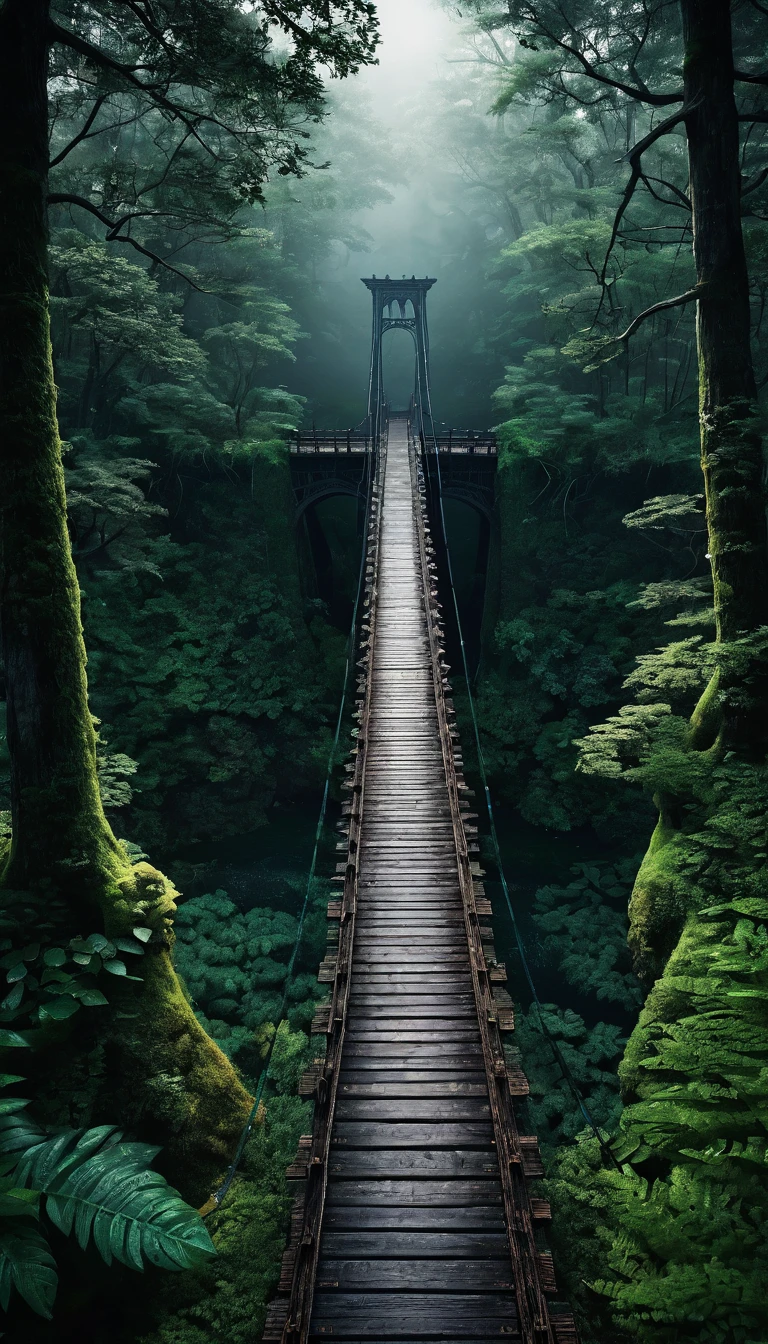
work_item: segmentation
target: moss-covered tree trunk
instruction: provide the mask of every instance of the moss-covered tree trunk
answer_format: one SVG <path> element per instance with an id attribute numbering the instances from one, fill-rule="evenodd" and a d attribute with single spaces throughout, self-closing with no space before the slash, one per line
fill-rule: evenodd
<path id="1" fill-rule="evenodd" d="M 0 616 L 10 758 L 13 841 L 0 876 L 0 888 L 30 891 L 69 911 L 70 933 L 91 931 L 103 920 L 108 932 L 125 933 L 136 921 L 151 924 L 156 933 L 143 966 L 144 983 L 132 1019 L 100 1010 L 102 1043 L 108 1046 L 109 1064 L 95 1111 L 120 1103 L 120 1111 L 104 1118 L 153 1127 L 194 1169 L 185 1184 L 200 1191 L 228 1156 L 248 1108 L 248 1099 L 227 1060 L 201 1029 L 182 993 L 170 962 L 172 888 L 149 864 L 132 868 L 104 818 L 97 781 L 95 735 L 88 704 L 79 590 L 69 544 L 49 331 L 46 210 L 48 146 L 47 85 L 49 0 L 5 0 L 0 10 Z"/>
<path id="2" fill-rule="evenodd" d="M 724 0 L 681 0 L 685 99 L 690 111 L 686 119 L 693 229 L 693 247 L 699 285 L 706 286 L 697 309 L 701 443 L 718 640 L 727 643 L 768 623 L 768 557 L 764 501 L 762 444 L 756 421 L 757 398 L 750 343 L 749 281 L 741 224 L 741 175 L 737 108 L 735 99 L 730 5 Z M 720 682 L 726 695 L 724 713 L 712 713 L 711 693 L 707 703 L 709 729 L 721 732 L 723 746 L 737 745 L 753 754 L 764 754 L 768 737 L 768 713 L 756 694 L 746 703 L 743 694 L 730 703 L 727 672 Z M 705 741 L 707 729 L 699 712 Z"/>
<path id="3" fill-rule="evenodd" d="M 690 749 L 707 753 L 711 769 L 730 752 L 743 761 L 764 762 L 768 745 L 768 667 L 760 629 L 768 625 L 768 540 L 766 532 L 763 452 L 757 417 L 757 397 L 751 352 L 749 282 L 741 222 L 741 176 L 738 117 L 735 95 L 730 6 L 723 0 L 680 0 L 684 48 L 684 75 L 694 258 L 702 294 L 697 306 L 697 333 L 701 453 L 718 638 L 722 661 L 693 714 Z M 676 944 L 685 916 L 695 903 L 684 873 L 686 845 L 684 830 L 696 829 L 711 806 L 704 796 L 659 797 L 660 820 L 637 879 L 630 907 L 630 939 L 638 971 L 650 980 L 659 974 Z"/>
<path id="4" fill-rule="evenodd" d="M 69 548 L 49 332 L 46 260 L 47 245 L 46 216 L 48 129 L 46 86 L 49 7 L 45 0 L 9 0 L 0 12 L 0 126 L 2 130 L 2 215 L 0 219 L 0 426 L 1 528 L 0 615 L 7 700 L 8 745 L 12 763 L 11 786 L 13 844 L 4 875 L 5 884 L 22 888 L 53 882 L 79 899 L 111 869 L 117 877 L 121 864 L 101 808 L 95 769 L 95 735 L 88 709 L 78 584 Z"/>

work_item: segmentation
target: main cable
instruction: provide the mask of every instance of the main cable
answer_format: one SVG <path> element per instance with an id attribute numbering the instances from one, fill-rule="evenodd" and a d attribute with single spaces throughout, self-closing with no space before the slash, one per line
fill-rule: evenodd
<path id="1" fill-rule="evenodd" d="M 270 1040 L 259 1077 L 253 1103 L 241 1133 L 235 1153 L 221 1186 L 211 1196 L 201 1211 L 204 1217 L 220 1207 L 230 1188 L 238 1169 L 260 1107 L 275 1046 L 284 1018 L 296 962 L 300 948 L 316 869 L 321 837 L 325 822 L 330 787 L 342 726 L 351 670 L 356 652 L 356 631 L 359 607 L 363 589 L 367 551 L 367 539 L 373 478 L 372 461 L 376 450 L 372 441 L 370 452 L 366 453 L 366 512 L 362 538 L 360 566 L 350 629 L 347 639 L 345 667 L 341 695 L 333 740 L 329 754 L 325 780 L 315 834 L 314 845 L 297 932 L 288 966 L 274 1032 Z"/>
<path id="2" fill-rule="evenodd" d="M 583 1096 L 555 1038 L 547 1025 L 527 956 L 524 943 L 510 895 L 501 854 L 473 694 L 453 572 L 444 508 L 439 446 L 435 435 L 428 373 L 425 356 L 425 388 L 418 373 L 420 426 L 422 440 L 426 449 L 426 436 L 424 428 L 424 394 L 426 394 L 426 404 L 437 471 L 439 508 L 446 561 L 474 735 L 479 770 L 484 793 L 495 860 L 522 967 L 537 1011 L 541 1032 L 547 1039 L 563 1077 L 580 1111 L 600 1146 L 601 1151 L 615 1169 L 621 1170 L 621 1165 L 602 1135 L 584 1100 Z M 422 307 L 421 316 L 422 349 L 426 351 L 426 325 L 425 314 Z"/>

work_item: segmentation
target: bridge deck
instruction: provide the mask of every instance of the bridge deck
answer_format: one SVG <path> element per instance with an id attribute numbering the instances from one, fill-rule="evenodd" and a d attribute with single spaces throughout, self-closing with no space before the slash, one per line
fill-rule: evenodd
<path id="1" fill-rule="evenodd" d="M 343 862 L 336 864 L 341 899 L 329 902 L 329 949 L 318 978 L 330 986 L 330 1000 L 317 1008 L 312 1032 L 325 1034 L 327 1048 L 303 1077 L 299 1093 L 315 1098 L 312 1134 L 303 1136 L 288 1177 L 301 1182 L 277 1295 L 269 1309 L 263 1344 L 302 1344 L 331 1336 L 351 1344 L 412 1344 L 439 1340 L 470 1344 L 505 1336 L 529 1344 L 578 1344 L 572 1316 L 546 1300 L 556 1289 L 551 1257 L 541 1244 L 541 1227 L 550 1217 L 548 1202 L 531 1196 L 528 1180 L 543 1174 L 535 1137 L 519 1135 L 513 1099 L 528 1094 L 528 1081 L 501 1039 L 515 1024 L 504 968 L 496 959 L 479 865 L 471 858 L 477 851 L 444 660 L 434 558 L 426 517 L 425 462 L 410 452 L 407 423 L 395 419 L 377 464 L 370 500 L 358 702 L 359 735 L 347 769 Z"/>
<path id="2" fill-rule="evenodd" d="M 427 1340 L 435 1337 L 480 1340 L 516 1334 L 516 1310 L 499 1172 L 471 973 L 448 791 L 438 725 L 405 422 L 391 426 L 383 490 L 377 612 L 373 653 L 374 679 L 369 727 L 351 986 L 328 1168 L 328 1179 L 310 1338 Z"/>

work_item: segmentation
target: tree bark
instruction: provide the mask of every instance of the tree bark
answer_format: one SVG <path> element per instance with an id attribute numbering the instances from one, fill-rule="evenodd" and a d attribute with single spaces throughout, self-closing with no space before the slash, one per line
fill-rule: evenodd
<path id="1" fill-rule="evenodd" d="M 0 7 L 0 510 L 0 627 L 7 699 L 7 739 L 11 759 L 12 847 L 0 869 L 0 889 L 35 892 L 73 933 L 89 934 L 103 919 L 107 933 L 126 933 L 139 921 L 155 931 L 141 966 L 142 981 L 130 1013 L 100 1008 L 96 1034 L 112 1065 L 94 1088 L 90 1106 L 98 1119 L 119 1119 L 168 1143 L 168 1159 L 183 1189 L 203 1198 L 230 1156 L 251 1104 L 231 1065 L 196 1020 L 171 964 L 173 890 L 165 878 L 146 863 L 133 869 L 104 817 L 97 780 L 95 732 L 88 704 L 79 589 L 69 543 L 49 329 L 46 220 L 48 149 L 47 83 L 49 0 L 6 0 Z M 54 1060 L 61 1072 L 60 1100 L 71 1094 L 71 1061 L 84 1044 L 76 1034 Z M 50 1064 L 45 1074 L 50 1098 L 52 1074 Z"/>
<path id="2" fill-rule="evenodd" d="M 741 226 L 739 133 L 734 89 L 731 16 L 728 0 L 681 0 L 685 99 L 691 110 L 686 118 L 693 225 L 693 246 L 698 282 L 707 286 L 697 308 L 701 443 L 718 639 L 726 643 L 768 624 L 768 556 L 764 502 L 762 443 L 756 420 L 757 398 L 750 343 L 749 281 Z M 725 695 L 724 736 L 730 746 L 741 741 L 764 753 L 767 733 L 764 707 L 756 705 L 757 685 L 747 705 L 729 705 L 727 669 L 720 678 L 720 689 Z"/>
<path id="3" fill-rule="evenodd" d="M 88 707 L 79 589 L 67 536 L 64 486 L 50 345 L 47 273 L 47 181 L 48 147 L 47 79 L 49 0 L 7 0 L 0 12 L 0 195 L 0 480 L 0 627 L 7 699 L 7 734 L 11 765 L 12 848 L 3 875 L 3 885 L 23 889 L 52 886 L 76 903 L 88 899 L 91 876 L 112 870 L 116 879 L 123 863 L 104 816 L 97 783 L 95 733 Z"/>
<path id="4" fill-rule="evenodd" d="M 757 420 L 757 395 L 751 354 L 749 280 L 742 232 L 739 133 L 734 87 L 731 15 L 728 0 L 680 0 L 684 49 L 684 81 L 694 251 L 698 283 L 706 287 L 697 303 L 697 336 L 701 453 L 718 639 L 724 658 L 692 715 L 690 745 L 693 750 L 710 750 L 717 761 L 729 750 L 745 761 L 764 762 L 768 751 L 768 668 L 762 627 L 768 626 L 768 567 L 762 443 Z M 630 943 L 638 973 L 650 981 L 660 975 L 688 915 L 685 834 L 703 822 L 713 804 L 699 793 L 692 813 L 690 797 L 658 796 L 660 820 L 636 880 L 630 904 Z M 728 649 L 742 640 L 738 661 Z"/>

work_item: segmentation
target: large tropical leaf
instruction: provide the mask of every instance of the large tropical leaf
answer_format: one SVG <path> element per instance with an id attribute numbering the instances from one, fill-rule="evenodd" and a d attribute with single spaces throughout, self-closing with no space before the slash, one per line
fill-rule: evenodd
<path id="1" fill-rule="evenodd" d="M 31 1222 L 27 1224 L 14 1219 L 12 1224 L 4 1223 L 0 1226 L 0 1306 L 5 1312 L 8 1307 L 11 1291 L 14 1286 L 32 1309 L 40 1315 L 50 1319 L 57 1288 L 57 1278 L 55 1262 L 42 1231 Z"/>
<path id="2" fill-rule="evenodd" d="M 140 1271 L 146 1261 L 169 1270 L 192 1268 L 216 1253 L 201 1218 L 150 1165 L 159 1150 L 153 1146 L 124 1140 L 120 1131 L 106 1126 L 95 1129 L 70 1131 L 39 1141 L 24 1154 L 14 1172 L 14 1184 L 42 1192 L 47 1217 L 66 1234 L 73 1232 L 82 1248 L 92 1239 L 107 1265 L 115 1259 Z"/>
<path id="3" fill-rule="evenodd" d="M 0 1110 L 0 1172 L 4 1173 L 13 1170 L 22 1155 L 34 1145 L 39 1144 L 45 1137 L 44 1131 L 26 1114 L 26 1099 L 10 1099 L 11 1109 L 4 1107 Z M 14 1106 L 17 1101 L 19 1106 Z"/>

